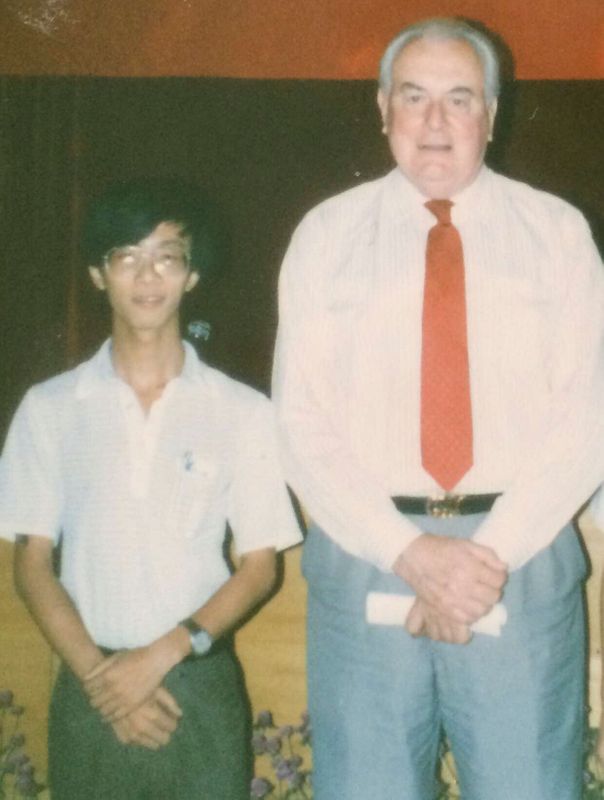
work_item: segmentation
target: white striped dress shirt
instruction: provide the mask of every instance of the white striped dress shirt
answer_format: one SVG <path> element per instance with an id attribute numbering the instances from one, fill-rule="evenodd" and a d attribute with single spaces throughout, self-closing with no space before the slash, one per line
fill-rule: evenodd
<path id="1" fill-rule="evenodd" d="M 443 493 L 420 464 L 420 383 L 421 325 L 426 239 L 434 220 L 417 191 L 397 168 L 388 175 L 329 199 L 308 213 L 296 231 L 285 258 L 280 279 L 280 316 L 273 384 L 288 480 L 312 518 L 345 550 L 389 571 L 399 553 L 421 533 L 411 519 L 396 512 L 390 498 L 395 495 L 437 496 Z M 549 544 L 594 489 L 604 473 L 601 402 L 603 377 L 604 275 L 601 262 L 583 215 L 564 201 L 483 168 L 474 183 L 453 199 L 452 220 L 461 234 L 465 259 L 475 463 L 454 491 L 461 494 L 503 492 L 475 538 L 493 549 L 514 570 Z"/>

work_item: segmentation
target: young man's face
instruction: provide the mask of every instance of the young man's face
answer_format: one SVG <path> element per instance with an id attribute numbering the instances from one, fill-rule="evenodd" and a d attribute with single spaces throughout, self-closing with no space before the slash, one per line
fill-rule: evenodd
<path id="1" fill-rule="evenodd" d="M 90 267 L 89 271 L 95 287 L 106 291 L 113 313 L 114 331 L 121 328 L 133 331 L 160 331 L 169 326 L 178 326 L 179 308 L 183 295 L 197 284 L 200 275 L 191 269 L 189 263 L 190 239 L 183 235 L 180 224 L 162 221 L 148 236 L 132 245 L 112 249 L 106 254 L 103 266 Z"/>

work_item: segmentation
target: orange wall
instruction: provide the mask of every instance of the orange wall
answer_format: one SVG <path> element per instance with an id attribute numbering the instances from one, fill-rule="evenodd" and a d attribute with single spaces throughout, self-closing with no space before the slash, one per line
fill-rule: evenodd
<path id="1" fill-rule="evenodd" d="M 0 74 L 88 74 L 110 76 L 152 76 L 163 75 L 271 78 L 369 78 L 374 76 L 382 46 L 406 23 L 431 15 L 458 14 L 482 20 L 505 39 L 515 54 L 519 79 L 592 79 L 604 77 L 604 3 L 600 0 L 423 0 L 374 0 L 370 3 L 359 0 L 157 0 L 31 0 L 4 0 L 0 12 Z"/>

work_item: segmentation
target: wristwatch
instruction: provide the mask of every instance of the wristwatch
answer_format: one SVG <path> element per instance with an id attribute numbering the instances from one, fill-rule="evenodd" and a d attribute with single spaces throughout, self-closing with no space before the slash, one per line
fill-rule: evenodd
<path id="1" fill-rule="evenodd" d="M 192 618 L 189 617 L 178 623 L 188 631 L 193 655 L 198 656 L 203 656 L 207 654 L 213 646 L 214 640 L 210 633 L 201 626 Z"/>

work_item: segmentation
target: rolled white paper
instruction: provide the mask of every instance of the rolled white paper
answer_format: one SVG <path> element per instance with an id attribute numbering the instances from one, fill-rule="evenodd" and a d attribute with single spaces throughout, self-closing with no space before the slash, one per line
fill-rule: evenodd
<path id="1" fill-rule="evenodd" d="M 366 619 L 368 623 L 380 625 L 393 625 L 404 626 L 408 615 L 415 600 L 415 596 L 375 592 L 369 592 L 366 601 Z M 507 612 L 503 604 L 497 603 L 488 614 L 481 618 L 470 627 L 473 632 L 496 636 L 500 635 L 501 629 L 507 620 Z"/>

